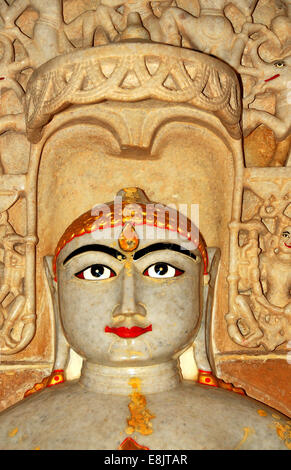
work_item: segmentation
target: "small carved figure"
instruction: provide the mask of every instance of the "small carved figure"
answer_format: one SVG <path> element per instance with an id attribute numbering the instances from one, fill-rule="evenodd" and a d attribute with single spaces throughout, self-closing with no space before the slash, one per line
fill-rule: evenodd
<path id="1" fill-rule="evenodd" d="M 24 91 L 16 79 L 17 73 L 22 70 L 29 66 L 29 58 L 22 60 L 24 61 L 16 62 L 14 60 L 14 51 L 12 42 L 9 38 L 2 34 L 0 29 L 0 42 L 2 49 L 2 55 L 0 61 L 0 74 L 1 80 L 0 85 L 0 89 L 3 93 L 8 89 L 12 89 L 15 93 L 18 98 L 20 103 L 24 95 Z"/>
<path id="2" fill-rule="evenodd" d="M 270 244 L 273 249 L 272 252 L 265 252 L 260 255 L 260 262 L 261 278 L 264 288 L 264 293 L 269 302 L 275 306 L 286 307 L 290 304 L 288 311 L 290 316 L 291 310 L 291 272 L 290 268 L 291 264 L 291 225 L 283 226 L 280 224 L 277 235 L 273 236 Z"/>
<path id="3" fill-rule="evenodd" d="M 0 353 L 4 355 L 15 353 L 23 349 L 32 338 L 35 332 L 35 315 L 26 308 L 27 299 L 25 295 L 25 289 L 24 285 L 25 281 L 26 256 L 26 245 L 27 239 L 17 234 L 9 222 L 7 212 L 1 213 L 0 228 L 0 243 L 2 254 L 0 282 Z"/>
<path id="4" fill-rule="evenodd" d="M 66 35 L 74 42 L 74 32 L 76 29 L 78 37 L 82 30 L 82 47 L 90 47 L 94 45 L 99 45 L 103 43 L 112 42 L 118 37 L 119 33 L 125 29 L 127 22 L 127 15 L 118 12 L 116 7 L 120 7 L 124 2 L 117 0 L 106 2 L 99 0 L 97 3 L 95 10 L 90 10 L 86 11 L 64 26 Z"/>
<path id="5" fill-rule="evenodd" d="M 52 0 L 48 3 L 41 0 L 16 0 L 9 6 L 2 2 L 0 5 L 0 14 L 4 23 L 3 33 L 13 40 L 18 39 L 27 51 L 29 58 L 29 63 L 31 67 L 36 67 L 56 56 L 70 49 L 69 44 L 65 37 L 63 29 L 62 0 Z M 34 27 L 33 35 L 32 39 L 27 36 L 16 26 L 15 22 L 27 8 L 32 7 L 39 15 Z"/>
<path id="6" fill-rule="evenodd" d="M 278 141 L 284 140 L 289 135 L 291 128 L 291 122 L 290 118 L 291 114 L 290 101 L 288 95 L 290 88 L 291 55 L 276 60 L 269 63 L 264 61 L 260 56 L 258 50 L 260 45 L 267 40 L 263 38 L 253 41 L 250 51 L 250 55 L 253 63 L 253 67 L 239 67 L 240 73 L 256 77 L 257 81 L 251 92 L 244 100 L 243 125 L 244 135 L 247 136 L 257 127 L 262 124 L 271 129 L 274 133 Z M 256 96 L 266 92 L 274 93 L 276 100 L 275 116 L 265 111 L 248 107 L 254 100 Z"/>
<path id="7" fill-rule="evenodd" d="M 257 1 L 247 2 L 232 2 L 245 16 L 246 20 L 240 33 L 236 34 L 230 21 L 224 14 L 224 10 L 230 2 L 227 0 L 214 1 L 212 0 L 200 1 L 201 6 L 200 15 L 198 19 L 182 9 L 175 7 L 169 7 L 163 13 L 160 19 L 161 28 L 167 43 L 177 45 L 181 45 L 181 38 L 186 39 L 190 47 L 215 56 L 222 59 L 236 68 L 240 63 L 242 55 L 250 34 L 266 29 L 265 25 L 253 24 L 251 15 L 256 5 Z"/>
<path id="8" fill-rule="evenodd" d="M 270 30 L 274 32 L 277 37 L 280 44 L 281 48 L 289 47 L 291 43 L 291 4 L 290 0 L 280 0 L 281 7 L 277 14 L 273 19 L 270 26 Z"/>

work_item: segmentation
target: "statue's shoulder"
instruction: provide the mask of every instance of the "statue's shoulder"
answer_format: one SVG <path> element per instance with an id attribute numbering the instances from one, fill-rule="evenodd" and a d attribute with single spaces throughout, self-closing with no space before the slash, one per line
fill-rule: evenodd
<path id="1" fill-rule="evenodd" d="M 278 449 L 286 450 L 291 447 L 290 436 L 291 429 L 290 420 L 279 412 L 249 397 L 223 389 L 185 381 L 180 387 L 155 397 L 151 411 L 159 410 L 159 419 L 166 420 L 169 415 L 175 416 L 175 423 L 184 430 L 183 435 L 186 440 L 191 436 L 188 448 L 207 449 Z"/>
<path id="2" fill-rule="evenodd" d="M 49 413 L 53 412 L 55 407 L 63 407 L 66 403 L 66 408 L 73 401 L 75 400 L 77 385 L 76 383 L 70 383 L 68 382 L 64 384 L 60 384 L 55 387 L 47 388 L 28 396 L 0 413 L 0 427 L 2 430 L 5 423 L 14 423 L 15 425 L 19 424 L 27 419 L 32 420 L 41 418 L 43 412 Z M 79 390 L 79 395 L 82 394 L 82 390 Z"/>
<path id="3" fill-rule="evenodd" d="M 120 438 L 120 430 L 124 429 L 128 412 L 128 396 L 121 397 L 90 392 L 77 382 L 68 382 L 49 388 L 45 389 L 30 396 L 13 406 L 0 413 L 0 450 L 15 450 L 20 449 L 31 450 L 38 448 L 43 450 L 56 449 L 93 449 L 104 448 L 103 435 L 105 427 L 112 434 L 115 440 L 112 444 L 109 438 L 108 448 L 115 448 L 118 441 L 114 433 L 114 429 Z M 115 414 L 115 420 L 111 419 Z"/>

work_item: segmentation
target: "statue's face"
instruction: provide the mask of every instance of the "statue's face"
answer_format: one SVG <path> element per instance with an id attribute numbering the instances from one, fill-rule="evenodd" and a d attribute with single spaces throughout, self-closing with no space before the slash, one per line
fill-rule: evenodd
<path id="1" fill-rule="evenodd" d="M 291 226 L 287 226 L 282 230 L 279 242 L 279 252 L 285 253 L 291 255 Z"/>
<path id="2" fill-rule="evenodd" d="M 57 262 L 57 277 L 60 314 L 67 339 L 72 348 L 89 361 L 107 365 L 117 365 L 152 364 L 170 359 L 183 350 L 195 337 L 199 324 L 201 305 L 201 280 L 203 273 L 201 258 L 198 250 L 187 251 L 179 248 L 181 240 L 166 230 L 162 237 L 149 240 L 140 239 L 138 247 L 130 253 L 122 250 L 116 240 L 107 239 L 107 229 L 75 238 L 62 249 Z M 143 227 L 136 227 L 137 234 Z"/>

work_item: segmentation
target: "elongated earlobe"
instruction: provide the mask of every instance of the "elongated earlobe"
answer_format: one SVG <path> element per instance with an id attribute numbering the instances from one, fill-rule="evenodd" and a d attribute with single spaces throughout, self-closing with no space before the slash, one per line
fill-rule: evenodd
<path id="1" fill-rule="evenodd" d="M 46 277 L 50 295 L 51 302 L 50 303 L 51 320 L 54 327 L 54 352 L 55 350 L 54 358 L 54 370 L 60 370 L 64 371 L 66 367 L 68 361 L 69 353 L 69 346 L 65 337 L 62 326 L 60 317 L 58 301 L 58 288 L 57 284 L 53 270 L 53 256 L 46 256 L 44 259 L 44 269 Z"/>
<path id="2" fill-rule="evenodd" d="M 203 296 L 203 304 L 202 317 L 199 331 L 195 339 L 194 346 L 194 354 L 196 363 L 199 370 L 206 371 L 211 371 L 211 360 L 209 348 L 209 341 L 211 322 L 212 311 L 213 305 L 215 284 L 219 265 L 220 257 L 220 252 L 219 248 L 207 248 L 209 263 L 209 274 L 202 276 L 204 277 Z"/>

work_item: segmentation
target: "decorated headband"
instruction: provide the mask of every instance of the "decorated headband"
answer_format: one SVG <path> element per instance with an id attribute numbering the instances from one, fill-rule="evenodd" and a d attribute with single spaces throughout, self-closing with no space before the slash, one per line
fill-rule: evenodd
<path id="1" fill-rule="evenodd" d="M 125 188 L 118 192 L 116 196 L 120 198 L 120 204 L 116 204 L 116 200 L 107 204 L 97 206 L 92 210 L 88 211 L 76 219 L 65 231 L 58 243 L 53 261 L 53 270 L 56 275 L 56 266 L 57 258 L 63 248 L 76 237 L 99 230 L 103 230 L 108 228 L 123 227 L 123 229 L 118 240 L 120 248 L 124 251 L 130 252 L 136 249 L 139 243 L 139 239 L 137 234 L 134 229 L 134 225 L 145 225 L 159 228 L 165 230 L 169 230 L 178 233 L 194 243 L 200 251 L 204 265 L 204 274 L 207 275 L 208 271 L 208 256 L 204 239 L 191 220 L 186 217 L 175 210 L 162 205 L 152 203 L 141 189 L 137 188 Z M 148 209 L 153 207 L 153 211 Z"/>

